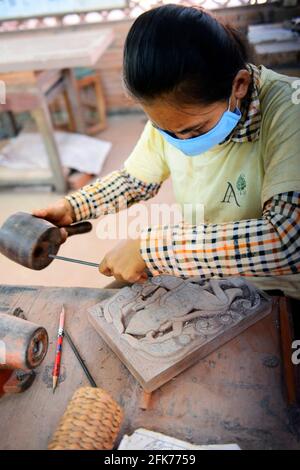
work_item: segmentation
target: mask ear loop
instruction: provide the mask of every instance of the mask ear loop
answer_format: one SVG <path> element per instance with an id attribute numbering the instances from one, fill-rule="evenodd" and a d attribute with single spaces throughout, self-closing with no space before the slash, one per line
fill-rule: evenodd
<path id="1" fill-rule="evenodd" d="M 236 100 L 235 110 L 236 109 L 238 109 L 240 112 L 240 101 L 237 97 Z M 227 111 L 231 112 L 230 108 L 231 106 L 231 96 L 230 94 L 228 105 Z M 234 109 L 233 113 L 235 111 Z"/>
<path id="2" fill-rule="evenodd" d="M 228 101 L 228 106 L 227 111 L 229 111 L 230 113 L 231 109 L 230 111 L 231 101 L 231 94 Z"/>

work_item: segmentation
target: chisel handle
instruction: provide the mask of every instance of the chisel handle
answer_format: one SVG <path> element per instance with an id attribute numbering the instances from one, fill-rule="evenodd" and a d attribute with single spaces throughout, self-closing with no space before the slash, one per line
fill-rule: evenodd
<path id="1" fill-rule="evenodd" d="M 62 227 L 67 231 L 69 237 L 74 235 L 87 233 L 91 231 L 92 229 L 92 225 L 91 223 L 86 221 L 87 222 L 81 222 L 67 226 Z"/>

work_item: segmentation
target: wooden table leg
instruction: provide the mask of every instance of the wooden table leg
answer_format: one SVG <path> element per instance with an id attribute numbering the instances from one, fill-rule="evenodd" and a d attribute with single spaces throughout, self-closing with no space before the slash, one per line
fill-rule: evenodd
<path id="1" fill-rule="evenodd" d="M 152 396 L 152 392 L 147 392 L 143 390 L 142 393 L 140 405 L 140 408 L 143 410 L 147 410 L 149 409 Z"/>
<path id="2" fill-rule="evenodd" d="M 76 130 L 79 133 L 85 134 L 86 130 L 84 121 L 82 113 L 82 109 L 80 103 L 80 98 L 76 84 L 76 80 L 73 69 L 65 69 L 62 71 L 64 76 L 66 87 L 66 97 L 68 101 L 68 108 L 71 110 L 72 118 L 75 122 Z"/>
<path id="3" fill-rule="evenodd" d="M 31 113 L 36 122 L 38 128 L 43 138 L 46 149 L 49 159 L 49 164 L 53 174 L 53 184 L 57 192 L 62 193 L 66 193 L 67 189 L 67 185 L 64 177 L 58 149 L 54 134 L 53 128 L 50 115 L 47 104 L 44 98 L 41 95 L 40 100 L 40 107 L 33 109 Z"/>
<path id="4" fill-rule="evenodd" d="M 282 296 L 279 300 L 280 330 L 281 334 L 280 336 L 282 352 L 283 364 L 283 372 L 286 391 L 286 395 L 288 404 L 292 405 L 297 403 L 297 391 L 296 380 L 295 367 L 291 360 L 292 351 L 293 333 L 291 307 L 290 299 Z"/>

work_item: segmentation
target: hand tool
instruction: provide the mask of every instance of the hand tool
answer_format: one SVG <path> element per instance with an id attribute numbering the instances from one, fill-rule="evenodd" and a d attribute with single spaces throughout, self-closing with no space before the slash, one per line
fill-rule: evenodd
<path id="1" fill-rule="evenodd" d="M 60 229 L 65 228 L 69 236 L 86 233 L 92 231 L 92 224 L 89 222 L 82 222 L 63 227 L 58 227 L 45 220 L 23 212 L 17 212 L 9 217 L 4 223 L 0 230 L 0 252 L 5 256 L 17 263 L 34 270 L 41 270 L 48 266 L 53 260 L 49 255 L 56 255 L 64 239 Z"/>
<path id="2" fill-rule="evenodd" d="M 68 333 L 66 329 L 64 330 L 64 334 L 70 345 L 72 349 L 87 377 L 92 387 L 97 387 L 97 385 L 89 371 L 82 358 L 72 339 Z"/>
<path id="3" fill-rule="evenodd" d="M 99 268 L 100 264 L 100 263 L 91 262 L 77 259 L 73 258 L 66 257 L 55 255 L 50 254 L 49 256 L 50 258 L 64 261 L 69 262 L 76 263 L 93 267 Z M 147 274 L 148 278 L 153 277 L 152 273 L 148 270 L 146 268 L 145 273 Z"/>
<path id="4" fill-rule="evenodd" d="M 64 333 L 65 311 L 64 307 L 63 305 L 60 315 L 59 325 L 58 332 L 56 347 L 56 351 L 55 360 L 52 376 L 53 376 L 53 393 L 54 393 L 57 386 L 58 381 L 60 373 L 60 369 L 62 353 L 62 348 Z"/>
<path id="5" fill-rule="evenodd" d="M 48 335 L 46 330 L 38 325 L 14 316 L 2 313 L 0 313 L 0 321 L 1 341 L 4 351 L 2 365 L 0 362 L 0 369 L 34 369 L 42 362 L 46 354 L 48 346 Z"/>
<path id="6" fill-rule="evenodd" d="M 31 385 L 35 377 L 35 373 L 33 369 L 39 366 L 45 358 L 48 347 L 48 335 L 46 330 L 38 325 L 12 315 L 4 314 L 0 314 L 0 397 L 4 394 L 17 393 L 23 392 Z"/>
<path id="7" fill-rule="evenodd" d="M 55 255 L 50 254 L 49 256 L 50 258 L 65 261 L 75 263 L 99 268 L 99 263 L 95 263 L 81 260 L 72 258 Z"/>

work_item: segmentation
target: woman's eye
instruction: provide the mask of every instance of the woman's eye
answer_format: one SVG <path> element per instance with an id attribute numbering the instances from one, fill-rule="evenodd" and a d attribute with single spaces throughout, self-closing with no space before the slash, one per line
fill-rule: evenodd
<path id="1" fill-rule="evenodd" d="M 203 134 L 204 133 L 203 129 L 198 129 L 194 131 L 193 130 L 193 134 L 192 137 L 196 137 Z"/>
<path id="2" fill-rule="evenodd" d="M 174 138 L 178 138 L 177 135 L 171 132 L 167 131 L 166 133 L 172 137 Z"/>

